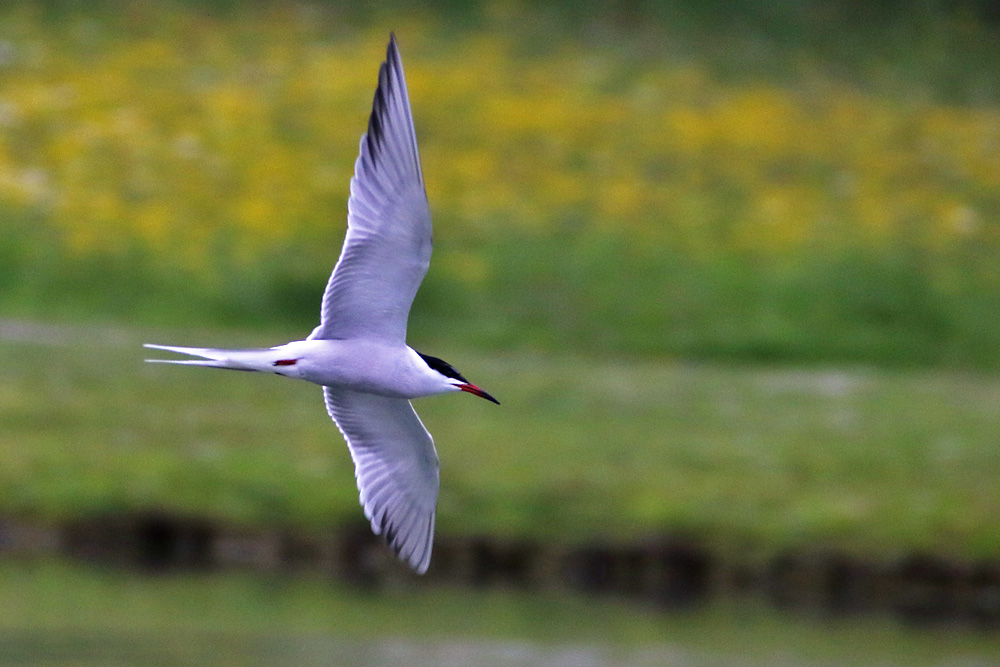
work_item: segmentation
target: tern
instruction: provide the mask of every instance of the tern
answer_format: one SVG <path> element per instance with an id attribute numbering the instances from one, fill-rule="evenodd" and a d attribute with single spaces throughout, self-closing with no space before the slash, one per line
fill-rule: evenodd
<path id="1" fill-rule="evenodd" d="M 306 339 L 266 349 L 218 349 L 145 344 L 149 348 L 185 354 L 197 359 L 150 359 L 146 361 L 269 373 L 322 385 L 327 411 L 345 438 L 353 460 L 361 505 L 375 535 L 380 535 L 396 556 L 422 575 L 428 568 L 431 556 L 439 481 L 439 462 L 432 438 L 410 404 L 410 399 L 449 392 L 467 392 L 498 404 L 494 397 L 469 381 L 446 361 L 416 351 L 406 344 L 407 319 L 415 294 L 428 269 L 432 246 L 432 227 L 403 67 L 394 34 L 390 34 L 385 61 L 381 66 L 366 134 L 362 136 L 349 193 L 346 238 L 322 299 L 320 323 Z"/>

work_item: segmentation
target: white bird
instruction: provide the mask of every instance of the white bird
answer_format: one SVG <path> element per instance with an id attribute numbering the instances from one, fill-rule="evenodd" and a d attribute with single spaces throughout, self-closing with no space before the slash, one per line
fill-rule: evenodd
<path id="1" fill-rule="evenodd" d="M 144 347 L 191 355 L 199 359 L 146 361 L 272 373 L 322 385 L 327 410 L 346 440 L 355 466 L 361 504 L 375 534 L 381 535 L 394 553 L 422 575 L 428 568 L 431 556 L 439 480 L 439 464 L 433 440 L 408 401 L 413 398 L 462 390 L 499 404 L 493 396 L 466 380 L 454 367 L 438 358 L 419 353 L 406 344 L 407 320 L 412 301 L 428 268 L 432 244 L 431 220 L 402 64 L 395 38 L 391 33 L 385 62 L 381 65 L 367 132 L 362 136 L 349 193 L 346 239 L 323 296 L 320 323 L 308 338 L 267 349 L 213 349 L 148 344 Z"/>

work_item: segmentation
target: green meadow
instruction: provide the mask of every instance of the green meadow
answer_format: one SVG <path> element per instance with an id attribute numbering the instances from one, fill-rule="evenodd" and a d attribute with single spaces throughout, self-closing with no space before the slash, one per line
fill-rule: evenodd
<path id="1" fill-rule="evenodd" d="M 1000 455 L 994 429 L 1000 415 L 1000 379 L 955 371 L 857 368 L 792 368 L 600 359 L 532 354 L 489 354 L 458 347 L 426 349 L 451 361 L 502 401 L 500 407 L 462 395 L 418 400 L 417 407 L 436 439 L 443 465 L 438 530 L 453 536 L 485 534 L 575 544 L 589 539 L 634 540 L 663 531 L 696 538 L 720 550 L 765 556 L 787 547 L 828 547 L 868 556 L 891 557 L 916 550 L 964 558 L 989 557 L 1000 549 L 994 520 L 1000 510 Z M 265 336 L 232 331 L 10 326 L 23 339 L 0 347 L 1 513 L 57 521 L 91 513 L 145 508 L 254 526 L 291 526 L 314 532 L 361 520 L 351 462 L 341 437 L 326 415 L 318 388 L 276 377 L 143 364 L 142 342 L 266 345 L 296 336 L 287 330 Z"/>

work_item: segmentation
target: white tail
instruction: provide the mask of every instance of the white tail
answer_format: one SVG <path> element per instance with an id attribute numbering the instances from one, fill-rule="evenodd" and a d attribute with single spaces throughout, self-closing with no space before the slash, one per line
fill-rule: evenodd
<path id="1" fill-rule="evenodd" d="M 192 356 L 202 357 L 202 359 L 169 360 L 165 359 L 145 359 L 149 363 L 160 363 L 201 366 L 249 371 L 260 370 L 233 358 L 233 354 L 247 351 L 220 349 L 171 346 L 152 344 L 144 344 L 145 348 L 164 350 Z"/>

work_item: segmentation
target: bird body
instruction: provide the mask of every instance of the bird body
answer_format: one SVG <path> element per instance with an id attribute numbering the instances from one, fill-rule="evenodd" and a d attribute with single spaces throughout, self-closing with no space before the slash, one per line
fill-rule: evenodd
<path id="1" fill-rule="evenodd" d="M 362 339 L 336 340 L 306 339 L 270 348 L 235 349 L 199 348 L 147 344 L 146 347 L 202 357 L 195 360 L 148 360 L 153 363 L 165 363 L 202 366 L 269 373 L 306 381 L 323 386 L 332 386 L 394 398 L 410 399 L 463 390 L 461 384 L 431 368 L 422 355 L 408 346 L 391 345 L 382 341 Z"/>
<path id="2" fill-rule="evenodd" d="M 192 359 L 146 361 L 270 373 L 322 385 L 327 410 L 346 440 L 354 463 L 361 504 L 375 534 L 381 535 L 392 550 L 419 573 L 425 572 L 430 563 L 439 480 L 439 463 L 433 441 L 408 399 L 463 390 L 498 404 L 497 399 L 464 378 L 454 367 L 438 358 L 421 354 L 406 344 L 407 319 L 412 302 L 429 265 L 432 245 L 431 221 L 402 64 L 394 35 L 390 35 L 385 61 L 381 66 L 367 132 L 362 136 L 348 203 L 348 226 L 342 250 L 323 295 L 319 324 L 307 339 L 262 349 L 223 349 L 146 344 L 150 348 L 189 355 Z"/>

